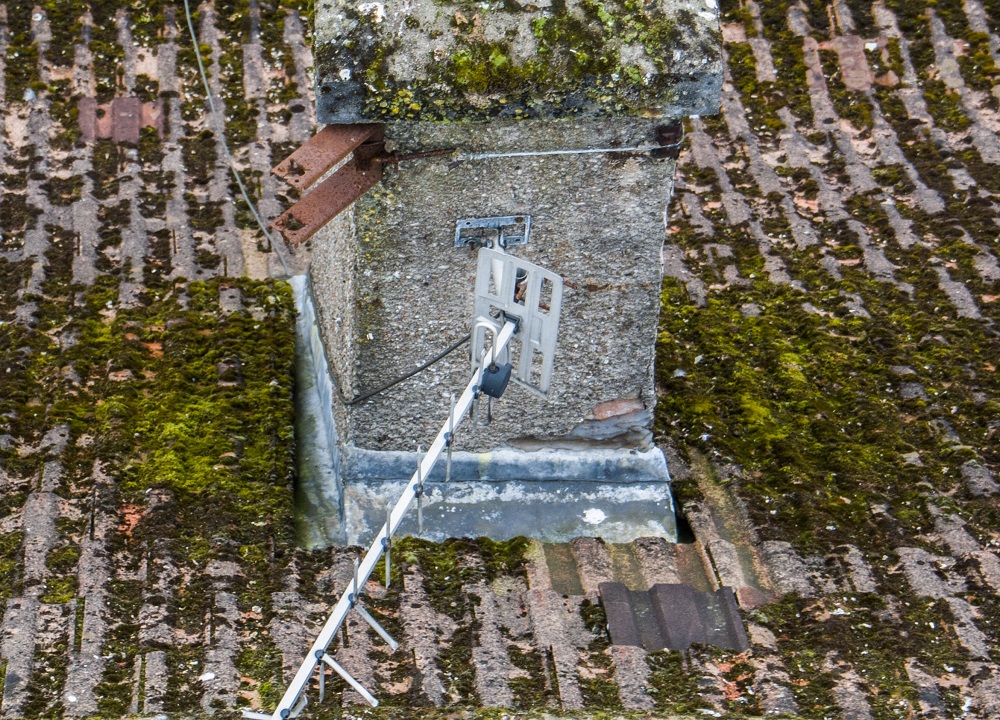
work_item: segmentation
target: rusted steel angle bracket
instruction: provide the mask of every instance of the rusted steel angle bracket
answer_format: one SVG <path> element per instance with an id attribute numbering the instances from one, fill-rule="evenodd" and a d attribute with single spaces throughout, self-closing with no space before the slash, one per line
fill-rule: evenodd
<path id="1" fill-rule="evenodd" d="M 300 191 L 314 184 L 320 177 L 364 143 L 381 141 L 383 134 L 383 126 L 379 124 L 358 124 L 354 125 L 328 125 L 301 146 L 272 170 L 271 173 L 281 178 Z"/>
<path id="2" fill-rule="evenodd" d="M 381 180 L 383 164 L 375 162 L 366 163 L 363 170 L 359 165 L 359 159 L 355 158 L 317 186 L 273 222 L 272 227 L 279 231 L 289 244 L 298 245 L 307 240 L 334 217 L 347 208 L 356 200 Z"/>

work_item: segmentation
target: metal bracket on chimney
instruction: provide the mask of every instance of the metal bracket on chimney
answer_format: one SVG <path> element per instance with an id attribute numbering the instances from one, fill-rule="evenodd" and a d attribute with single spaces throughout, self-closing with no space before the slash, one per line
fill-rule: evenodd
<path id="1" fill-rule="evenodd" d="M 270 227 L 279 231 L 289 244 L 298 245 L 306 241 L 329 221 L 348 207 L 381 180 L 384 166 L 388 164 L 396 165 L 400 162 L 454 155 L 454 148 L 426 150 L 400 155 L 387 153 L 384 144 L 384 126 L 377 124 L 357 125 L 328 125 L 272 170 L 272 174 L 281 178 L 300 191 L 311 186 L 332 168 L 351 155 L 337 170 L 275 220 Z"/>
<path id="2" fill-rule="evenodd" d="M 332 174 L 275 220 L 270 227 L 279 231 L 289 244 L 298 245 L 306 241 L 328 222 L 381 180 L 383 164 L 387 158 L 383 140 L 383 126 L 375 124 L 360 125 L 328 125 L 271 171 L 300 191 L 311 186 L 328 171 L 353 153 L 352 157 Z"/>
<path id="3" fill-rule="evenodd" d="M 473 245 L 481 247 L 505 249 L 510 246 L 527 244 L 529 240 L 531 224 L 531 217 L 527 215 L 505 216 L 482 218 L 464 218 L 457 220 L 454 245 L 458 247 Z"/>

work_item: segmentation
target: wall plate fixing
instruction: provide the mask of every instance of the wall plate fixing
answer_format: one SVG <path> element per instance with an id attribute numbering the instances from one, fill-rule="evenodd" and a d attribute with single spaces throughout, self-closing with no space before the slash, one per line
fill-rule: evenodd
<path id="1" fill-rule="evenodd" d="M 455 247 L 475 246 L 496 249 L 502 249 L 515 245 L 523 245 L 528 243 L 532 218 L 528 215 L 518 215 L 481 218 L 464 218 L 456 221 Z"/>

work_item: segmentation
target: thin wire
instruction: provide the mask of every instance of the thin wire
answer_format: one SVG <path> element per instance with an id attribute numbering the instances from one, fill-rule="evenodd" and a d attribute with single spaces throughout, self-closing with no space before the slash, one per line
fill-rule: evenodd
<path id="1" fill-rule="evenodd" d="M 290 271 L 282 252 L 265 225 L 249 195 L 239 173 L 225 137 L 224 126 L 221 121 L 215 105 L 200 51 L 199 42 L 193 23 L 189 4 L 189 0 L 184 0 L 184 5 L 188 27 L 194 49 L 201 78 L 206 92 L 206 96 L 217 134 L 220 140 L 231 171 L 238 184 L 243 198 L 268 241 L 270 246 L 276 253 L 286 276 L 290 275 Z"/>
<path id="2" fill-rule="evenodd" d="M 526 151 L 503 153 L 476 153 L 457 156 L 456 161 L 492 159 L 497 158 L 541 156 L 552 155 L 583 154 L 630 152 L 649 152 L 680 147 L 681 142 L 667 145 L 645 145 L 630 147 L 605 148 L 538 151 Z"/>
<path id="3" fill-rule="evenodd" d="M 338 382 L 337 391 L 341 400 L 345 405 L 350 406 L 357 404 L 395 386 L 396 385 L 428 368 L 459 348 L 471 339 L 471 334 L 468 334 L 453 344 L 436 356 L 422 365 L 411 371 L 374 390 L 367 392 L 352 399 L 348 399 L 343 395 Z"/>

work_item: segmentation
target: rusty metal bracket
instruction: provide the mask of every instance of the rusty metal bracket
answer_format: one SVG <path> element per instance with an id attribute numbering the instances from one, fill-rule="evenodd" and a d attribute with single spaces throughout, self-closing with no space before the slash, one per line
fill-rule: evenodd
<path id="1" fill-rule="evenodd" d="M 273 169 L 272 173 L 301 191 L 311 186 L 328 171 L 353 153 L 353 157 L 329 177 L 309 192 L 272 223 L 271 227 L 280 232 L 288 244 L 298 245 L 306 241 L 335 216 L 344 210 L 381 179 L 383 165 L 376 161 L 385 155 L 384 126 L 376 124 L 360 125 L 328 125 Z"/>
<path id="2" fill-rule="evenodd" d="M 368 163 L 367 169 L 362 169 L 357 160 L 352 160 L 320 184 L 275 220 L 271 225 L 282 234 L 286 241 L 293 245 L 298 245 L 306 241 L 335 216 L 347 208 L 362 195 L 381 180 L 383 166 L 379 163 Z"/>
<path id="3" fill-rule="evenodd" d="M 384 126 L 376 124 L 360 125 L 328 125 L 273 169 L 272 173 L 301 191 L 311 186 L 332 168 L 353 153 L 353 157 L 275 220 L 270 227 L 278 230 L 289 244 L 298 245 L 306 241 L 328 222 L 347 208 L 362 195 L 381 180 L 384 166 L 388 164 L 396 165 L 400 161 L 449 155 L 454 152 L 452 148 L 419 152 L 400 156 L 386 153 L 384 141 Z"/>
<path id="4" fill-rule="evenodd" d="M 376 124 L 364 125 L 328 125 L 310 139 L 272 170 L 272 174 L 281 178 L 300 191 L 310 186 L 331 168 L 367 142 L 380 143 L 383 136 L 384 126 Z"/>

